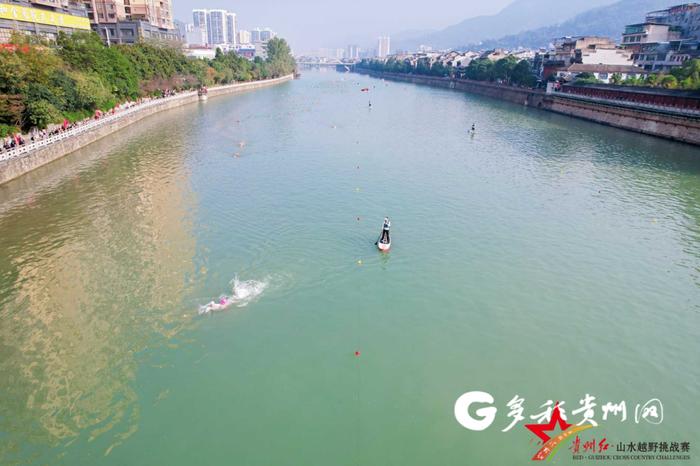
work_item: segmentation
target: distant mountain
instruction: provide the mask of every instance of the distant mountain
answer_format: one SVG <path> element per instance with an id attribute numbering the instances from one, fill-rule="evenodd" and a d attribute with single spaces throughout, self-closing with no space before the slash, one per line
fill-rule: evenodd
<path id="1" fill-rule="evenodd" d="M 533 48 L 546 47 L 553 39 L 564 36 L 593 35 L 608 37 L 619 40 L 625 25 L 644 21 L 646 13 L 678 4 L 680 0 L 621 0 L 616 3 L 586 11 L 563 23 L 540 28 L 481 42 L 464 42 L 460 48 L 467 49 L 487 49 L 500 48 L 513 49 L 518 47 Z"/>
<path id="2" fill-rule="evenodd" d="M 437 49 L 454 48 L 461 45 L 479 42 L 554 24 L 558 24 L 592 8 L 612 4 L 616 0 L 515 0 L 498 13 L 494 15 L 470 18 L 440 31 L 405 39 L 392 37 L 392 49 L 412 50 L 423 44 L 431 46 Z"/>

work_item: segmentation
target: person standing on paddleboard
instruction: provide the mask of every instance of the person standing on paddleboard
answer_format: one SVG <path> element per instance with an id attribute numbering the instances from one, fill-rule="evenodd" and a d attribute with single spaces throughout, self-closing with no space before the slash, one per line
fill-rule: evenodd
<path id="1" fill-rule="evenodd" d="M 390 231 L 391 223 L 388 217 L 385 217 L 382 230 L 382 234 L 380 239 L 380 243 L 384 243 L 385 244 L 390 242 Z"/>

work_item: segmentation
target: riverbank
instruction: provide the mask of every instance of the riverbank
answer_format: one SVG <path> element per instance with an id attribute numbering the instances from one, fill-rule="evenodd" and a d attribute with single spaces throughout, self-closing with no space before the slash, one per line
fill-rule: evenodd
<path id="1" fill-rule="evenodd" d="M 2 155 L 0 162 L 0 184 L 3 184 L 86 146 L 117 131 L 156 113 L 200 101 L 196 91 L 192 91 L 178 94 L 174 96 L 150 101 L 141 105 L 130 108 L 120 113 L 108 116 L 53 137 L 23 146 L 15 150 Z M 284 83 L 293 79 L 293 74 L 278 78 L 251 82 L 239 83 L 209 88 L 208 98 L 247 91 Z"/>
<path id="2" fill-rule="evenodd" d="M 458 90 L 545 110 L 618 128 L 694 145 L 700 145 L 700 119 L 695 115 L 669 109 L 650 109 L 619 102 L 565 95 L 561 93 L 546 93 L 541 90 L 502 85 L 487 82 L 407 74 L 379 72 L 355 68 L 355 72 L 381 78 Z"/>

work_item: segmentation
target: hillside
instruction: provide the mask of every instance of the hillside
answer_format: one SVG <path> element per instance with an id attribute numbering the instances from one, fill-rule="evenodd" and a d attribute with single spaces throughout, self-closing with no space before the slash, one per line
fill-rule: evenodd
<path id="1" fill-rule="evenodd" d="M 585 35 L 595 35 L 608 37 L 619 40 L 625 25 L 643 21 L 647 12 L 668 7 L 679 3 L 678 0 L 622 0 L 614 4 L 592 9 L 560 24 L 543 27 L 495 39 L 483 41 L 464 41 L 460 47 L 466 49 L 485 49 L 500 48 L 513 49 L 518 47 L 533 48 L 546 47 L 554 38 L 566 36 Z"/>
<path id="2" fill-rule="evenodd" d="M 493 15 L 470 18 L 440 31 L 404 39 L 397 38 L 392 41 L 392 49 L 412 50 L 423 44 L 439 49 L 452 48 L 467 44 L 480 42 L 485 40 L 498 38 L 510 33 L 525 31 L 553 24 L 558 24 L 580 13 L 596 7 L 611 4 L 615 0 L 570 0 L 566 2 L 557 2 L 553 0 L 515 0 L 497 14 Z"/>

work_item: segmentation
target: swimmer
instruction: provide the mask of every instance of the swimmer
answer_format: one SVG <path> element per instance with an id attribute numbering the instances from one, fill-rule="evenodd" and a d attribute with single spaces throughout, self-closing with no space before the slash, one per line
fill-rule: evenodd
<path id="1" fill-rule="evenodd" d="M 210 313 L 214 311 L 217 311 L 225 309 L 230 306 L 233 302 L 232 298 L 227 296 L 223 296 L 217 301 L 211 301 L 205 305 L 200 306 L 198 313 L 201 315 Z"/>

